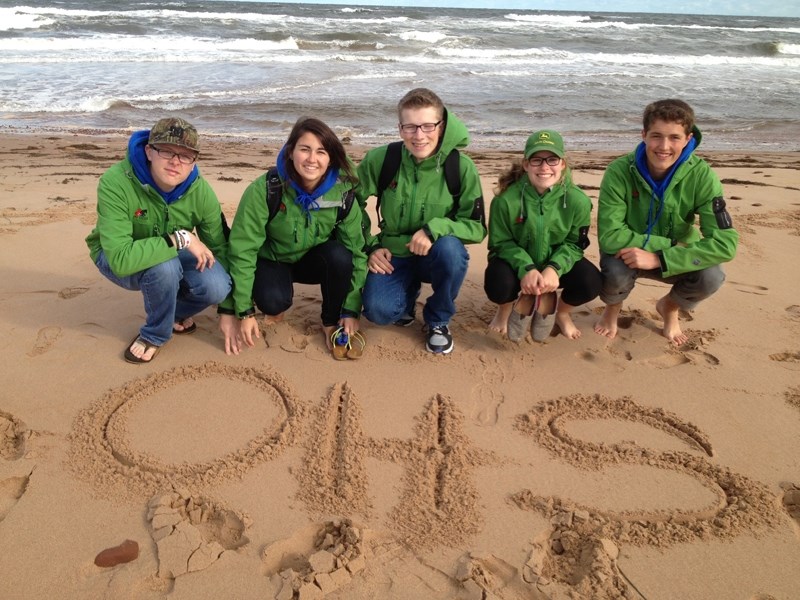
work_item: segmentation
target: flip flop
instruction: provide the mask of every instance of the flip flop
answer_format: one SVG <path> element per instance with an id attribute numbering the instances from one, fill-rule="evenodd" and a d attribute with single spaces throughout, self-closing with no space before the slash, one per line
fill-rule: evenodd
<path id="1" fill-rule="evenodd" d="M 359 331 L 355 331 L 350 337 L 350 347 L 349 347 L 346 355 L 348 359 L 355 360 L 362 358 L 366 344 L 366 340 L 364 335 Z"/>
<path id="2" fill-rule="evenodd" d="M 183 327 L 183 329 L 178 330 L 173 327 L 172 334 L 179 335 L 186 335 L 194 333 L 196 331 L 197 327 L 196 323 L 193 321 L 191 325 L 187 327 Z M 182 326 L 188 320 L 188 318 L 181 321 L 176 321 L 177 324 Z"/>
<path id="3" fill-rule="evenodd" d="M 141 336 L 137 335 L 127 347 L 124 353 L 124 357 L 127 362 L 134 364 L 146 364 L 151 362 L 158 354 L 161 347 L 150 343 L 143 339 Z M 149 360 L 145 360 L 134 355 L 131 351 L 131 346 L 138 342 L 145 347 L 145 354 L 150 348 L 155 348 L 155 351 Z"/>
<path id="4" fill-rule="evenodd" d="M 337 360 L 347 360 L 349 351 L 351 348 L 350 338 L 343 327 L 339 327 L 332 332 L 331 337 L 332 346 L 331 350 L 333 358 Z"/>

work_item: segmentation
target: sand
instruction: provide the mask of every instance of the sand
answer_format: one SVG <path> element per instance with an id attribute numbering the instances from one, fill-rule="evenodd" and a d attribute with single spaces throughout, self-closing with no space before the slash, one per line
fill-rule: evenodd
<path id="1" fill-rule="evenodd" d="M 482 291 L 487 245 L 470 246 L 470 266 L 452 326 L 457 348 L 449 357 L 425 353 L 420 328 L 362 326 L 368 342 L 362 360 L 334 361 L 325 349 L 319 320 L 320 296 L 316 287 L 297 285 L 294 306 L 282 322 L 263 326 L 259 345 L 237 357 L 224 355 L 213 309 L 198 315 L 196 334 L 173 339 L 148 366 L 129 365 L 121 353 L 144 319 L 141 297 L 106 282 L 91 263 L 83 239 L 93 226 L 97 177 L 124 154 L 125 138 L 104 132 L 0 134 L 0 340 L 0 599 L 46 598 L 303 599 L 331 600 L 644 598 L 651 599 L 795 599 L 800 597 L 800 286 L 795 260 L 800 254 L 800 154 L 704 153 L 720 175 L 741 243 L 722 290 L 682 321 L 690 341 L 676 349 L 661 334 L 655 303 L 666 287 L 643 280 L 623 306 L 618 338 L 610 340 L 591 331 L 603 307 L 596 299 L 573 315 L 582 337 L 515 344 L 487 330 L 495 309 Z M 277 148 L 250 139 L 210 139 L 200 165 L 231 220 L 244 187 L 274 160 Z M 570 155 L 576 180 L 596 202 L 601 175 L 612 154 L 584 152 Z M 497 175 L 515 154 L 472 150 L 489 200 Z M 595 235 L 587 255 L 597 261 Z M 349 148 L 357 160 L 364 149 Z"/>

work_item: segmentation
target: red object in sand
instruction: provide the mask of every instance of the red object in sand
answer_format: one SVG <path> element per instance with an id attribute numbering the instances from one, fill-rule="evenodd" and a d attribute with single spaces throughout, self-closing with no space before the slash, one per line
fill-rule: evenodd
<path id="1" fill-rule="evenodd" d="M 137 542 L 132 540 L 126 540 L 119 545 L 115 547 L 108 548 L 100 552 L 95 558 L 94 563 L 100 567 L 111 567 L 132 561 L 139 557 L 139 547 Z"/>

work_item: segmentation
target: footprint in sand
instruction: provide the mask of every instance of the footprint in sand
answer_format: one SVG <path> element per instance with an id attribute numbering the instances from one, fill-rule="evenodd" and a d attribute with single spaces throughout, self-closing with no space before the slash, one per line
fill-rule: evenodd
<path id="1" fill-rule="evenodd" d="M 481 383 L 474 387 L 471 394 L 474 407 L 473 418 L 478 425 L 483 426 L 492 426 L 497 424 L 499 417 L 499 410 L 505 399 L 504 394 L 500 391 L 493 384 Z"/>
<path id="2" fill-rule="evenodd" d="M 14 460 L 19 458 L 24 454 L 25 441 L 29 435 L 26 425 L 10 414 L 0 411 L 0 458 L 8 460 Z"/>
<path id="3" fill-rule="evenodd" d="M 800 352 L 781 352 L 769 355 L 769 358 L 774 361 L 781 363 L 785 367 L 794 370 L 800 369 Z"/>
<path id="4" fill-rule="evenodd" d="M 290 335 L 289 340 L 285 340 L 280 343 L 280 348 L 285 351 L 291 353 L 303 353 L 311 342 L 308 336 L 300 334 Z"/>
<path id="5" fill-rule="evenodd" d="M 492 426 L 496 424 L 499 418 L 499 410 L 506 398 L 499 388 L 507 379 L 506 365 L 496 358 L 480 354 L 477 360 L 477 364 L 473 365 L 474 371 L 480 373 L 481 382 L 474 386 L 471 392 L 471 396 L 473 408 L 472 417 L 477 424 L 483 426 Z"/>
<path id="6" fill-rule="evenodd" d="M 784 490 L 782 501 L 784 508 L 800 527 L 800 486 L 792 483 L 786 483 L 781 485 Z"/>
<path id="7" fill-rule="evenodd" d="M 158 563 L 158 577 L 172 579 L 184 574 L 205 569 L 215 562 L 225 551 L 240 548 L 250 541 L 243 534 L 250 523 L 248 517 L 231 510 L 225 509 L 204 497 L 194 496 L 183 490 L 155 496 L 149 501 L 147 518 L 151 528 L 151 535 L 157 547 Z"/>
<path id="8" fill-rule="evenodd" d="M 737 287 L 738 291 L 745 293 L 760 295 L 767 295 L 769 288 L 763 286 L 732 281 L 731 280 L 731 284 Z"/>
<path id="9" fill-rule="evenodd" d="M 788 404 L 797 408 L 800 409 L 800 387 L 793 388 L 789 388 L 785 393 L 785 397 Z"/>
<path id="10" fill-rule="evenodd" d="M 31 357 L 36 357 L 49 351 L 62 335 L 62 329 L 57 326 L 47 326 L 38 331 L 36 340 L 32 349 L 26 354 Z"/>
<path id="11" fill-rule="evenodd" d="M 90 289 L 87 287 L 68 287 L 64 288 L 58 292 L 58 296 L 63 299 L 70 299 L 85 293 Z"/>
<path id="12" fill-rule="evenodd" d="M 631 360 L 631 354 L 626 351 L 612 350 L 610 346 L 605 352 L 595 349 L 587 349 L 579 351 L 574 354 L 575 357 L 601 370 L 613 369 L 617 372 L 621 372 L 625 370 L 625 366 L 610 359 L 621 359 L 627 362 Z"/>
<path id="13" fill-rule="evenodd" d="M 30 476 L 20 476 L 18 477 L 13 477 L 0 481 L 0 523 L 4 520 L 13 507 L 26 491 L 29 481 Z"/>
<path id="14" fill-rule="evenodd" d="M 678 351 L 671 350 L 666 354 L 659 357 L 650 359 L 643 361 L 643 364 L 657 368 L 663 369 L 667 369 L 691 363 L 691 359 L 684 354 Z"/>
<path id="15" fill-rule="evenodd" d="M 788 318 L 794 321 L 800 321 L 800 305 L 790 305 L 785 310 L 787 314 Z"/>

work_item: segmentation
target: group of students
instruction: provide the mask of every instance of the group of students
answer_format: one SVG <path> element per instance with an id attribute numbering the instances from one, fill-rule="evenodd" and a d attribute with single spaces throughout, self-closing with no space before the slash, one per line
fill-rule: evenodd
<path id="1" fill-rule="evenodd" d="M 679 325 L 679 310 L 689 310 L 719 289 L 725 279 L 720 263 L 733 259 L 739 239 L 726 208 L 719 177 L 693 152 L 702 140 L 690 105 L 677 99 L 655 101 L 644 110 L 642 140 L 633 152 L 612 161 L 602 179 L 598 205 L 599 268 L 586 258 L 592 207 L 590 199 L 572 180 L 561 135 L 553 130 L 540 130 L 528 137 L 522 157 L 498 178 L 487 227 L 480 177 L 472 159 L 461 151 L 470 142 L 467 128 L 433 91 L 417 87 L 398 102 L 400 141 L 374 148 L 355 167 L 332 128 L 314 117 L 298 119 L 272 167 L 250 184 L 243 194 L 230 229 L 215 193 L 198 171 L 199 139 L 196 129 L 183 119 L 171 117 L 131 136 L 126 157 L 103 174 L 98 185 L 97 225 L 87 238 L 91 258 L 102 274 L 118 286 L 143 293 L 146 322 L 123 353 L 131 363 L 149 363 L 172 336 L 195 332 L 194 315 L 216 304 L 226 353 L 238 354 L 260 337 L 257 310 L 276 323 L 292 305 L 294 283 L 319 284 L 322 293 L 321 321 L 327 347 L 337 360 L 361 358 L 367 341 L 359 326 L 362 314 L 375 325 L 412 326 L 423 282 L 432 286 L 421 313 L 427 351 L 447 355 L 455 347 L 449 327 L 470 260 L 465 244 L 481 243 L 488 233 L 488 261 L 483 285 L 488 298 L 499 306 L 489 328 L 517 341 L 530 337 L 543 342 L 555 327 L 569 339 L 581 336 L 569 313 L 598 296 L 607 306 L 593 329 L 600 335 L 615 338 L 620 308 L 640 276 L 672 284 L 655 307 L 664 320 L 663 335 L 677 346 L 688 340 Z M 376 228 L 366 207 L 375 196 Z"/>

